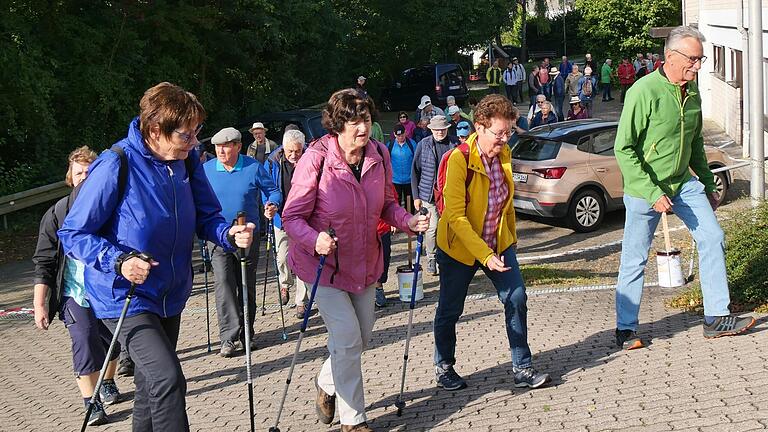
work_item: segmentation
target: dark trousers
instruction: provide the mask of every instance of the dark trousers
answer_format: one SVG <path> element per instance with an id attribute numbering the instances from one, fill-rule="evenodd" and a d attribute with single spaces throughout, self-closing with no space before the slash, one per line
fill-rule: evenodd
<path id="1" fill-rule="evenodd" d="M 61 313 L 65 326 L 70 334 L 72 345 L 73 367 L 76 377 L 89 375 L 101 370 L 110 343 L 112 339 L 112 332 L 102 321 L 97 319 L 90 307 L 82 307 L 71 297 L 63 296 Z M 117 359 L 121 347 L 117 344 L 110 359 L 111 360 Z"/>
<path id="2" fill-rule="evenodd" d="M 519 81 L 515 87 L 516 87 L 517 98 L 516 101 L 522 103 L 524 99 L 523 98 L 523 89 L 525 82 L 526 81 Z"/>
<path id="3" fill-rule="evenodd" d="M 378 280 L 379 283 L 386 283 L 388 279 L 388 272 L 390 264 L 391 258 L 391 232 L 387 231 L 386 233 L 382 234 L 380 238 L 382 246 L 383 254 L 383 262 L 384 266 L 382 274 Z"/>
<path id="4" fill-rule="evenodd" d="M 624 103 L 625 96 L 627 91 L 631 86 L 633 84 L 621 84 L 620 98 L 620 102 Z"/>
<path id="5" fill-rule="evenodd" d="M 394 186 L 397 193 L 398 199 L 399 204 L 404 208 L 409 209 L 413 209 L 413 199 L 411 187 L 411 183 L 405 184 L 396 184 L 395 182 Z"/>
<path id="6" fill-rule="evenodd" d="M 489 85 L 488 90 L 488 94 L 499 94 L 500 92 L 500 85 L 497 85 L 493 86 Z"/>
<path id="7" fill-rule="evenodd" d="M 162 318 L 152 313 L 143 313 L 125 318 L 118 339 L 126 348 L 135 365 L 134 379 L 135 387 L 132 428 L 134 432 L 173 432 L 190 431 L 185 405 L 186 381 L 179 360 L 175 352 L 179 334 L 181 316 Z M 114 332 L 118 319 L 108 319 L 103 322 Z"/>
<path id="8" fill-rule="evenodd" d="M 434 359 L 435 364 L 455 364 L 456 324 L 462 314 L 469 285 L 479 267 L 481 268 L 497 290 L 498 297 L 504 306 L 505 318 L 505 325 L 511 352 L 513 366 L 517 368 L 531 367 L 531 354 L 527 339 L 527 296 L 515 252 L 514 247 L 509 247 L 503 253 L 505 265 L 511 269 L 505 272 L 492 271 L 476 262 L 471 267 L 455 260 L 439 248 L 436 255 L 440 270 L 439 278 L 440 282 L 439 298 L 434 323 L 435 352 Z"/>
<path id="9" fill-rule="evenodd" d="M 215 278 L 214 286 L 220 338 L 220 342 L 229 341 L 234 342 L 245 339 L 243 316 L 243 309 L 241 264 L 238 256 L 234 253 L 225 252 L 219 247 L 214 248 L 210 243 L 211 253 L 211 262 Z M 254 335 L 253 327 L 256 310 L 256 289 L 259 239 L 255 232 L 254 239 L 247 256 L 247 280 L 250 335 Z"/>
<path id="10" fill-rule="evenodd" d="M 505 85 L 507 98 L 516 103 L 518 102 L 517 95 L 517 85 Z"/>
<path id="11" fill-rule="evenodd" d="M 603 83 L 602 86 L 603 86 L 602 91 L 602 100 L 605 101 L 612 99 L 611 90 L 611 84 L 609 83 Z"/>

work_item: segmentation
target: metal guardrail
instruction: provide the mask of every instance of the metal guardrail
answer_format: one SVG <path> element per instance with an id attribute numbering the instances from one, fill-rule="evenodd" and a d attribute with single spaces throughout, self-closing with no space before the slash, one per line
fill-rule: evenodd
<path id="1" fill-rule="evenodd" d="M 71 189 L 63 180 L 58 182 L 9 195 L 0 197 L 0 213 L 3 217 L 3 223 L 4 229 L 8 229 L 7 222 L 7 214 L 33 206 L 60 198 L 70 193 Z"/>

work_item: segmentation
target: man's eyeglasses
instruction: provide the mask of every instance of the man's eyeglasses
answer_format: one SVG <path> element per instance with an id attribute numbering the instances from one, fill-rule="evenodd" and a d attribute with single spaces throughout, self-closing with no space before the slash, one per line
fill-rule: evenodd
<path id="1" fill-rule="evenodd" d="M 486 131 L 490 132 L 491 134 L 495 136 L 496 139 L 501 140 L 508 140 L 512 135 L 512 131 L 508 130 L 497 132 L 492 131 L 490 128 L 486 128 Z"/>
<path id="2" fill-rule="evenodd" d="M 536 101 L 536 104 L 542 104 L 546 101 Z"/>
<path id="3" fill-rule="evenodd" d="M 707 56 L 695 57 L 697 56 L 689 56 L 683 53 L 676 49 L 671 50 L 686 58 L 691 65 L 695 64 L 695 63 L 699 62 L 703 65 L 707 59 Z"/>
<path id="4" fill-rule="evenodd" d="M 202 124 L 198 125 L 193 134 L 189 134 L 175 130 L 173 131 L 178 134 L 182 139 L 187 144 L 191 143 L 193 139 L 197 140 L 197 137 L 201 131 L 204 125 L 204 124 L 200 123 Z"/>

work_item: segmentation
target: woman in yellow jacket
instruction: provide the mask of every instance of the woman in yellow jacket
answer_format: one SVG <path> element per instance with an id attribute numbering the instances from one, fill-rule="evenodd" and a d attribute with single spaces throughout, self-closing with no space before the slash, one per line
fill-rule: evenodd
<path id="1" fill-rule="evenodd" d="M 506 330 L 511 350 L 515 387 L 537 388 L 549 382 L 549 375 L 534 370 L 527 340 L 527 296 L 515 252 L 516 239 L 510 147 L 506 144 L 519 113 L 509 100 L 499 95 L 489 95 L 482 99 L 475 109 L 475 133 L 468 138 L 469 152 L 467 157 L 459 150 L 454 150 L 447 161 L 446 181 L 443 188 L 444 208 L 437 230 L 437 261 L 440 267 L 440 294 L 434 322 L 436 382 L 438 386 L 450 390 L 459 390 L 467 385 L 455 370 L 456 323 L 462 314 L 469 284 L 479 267 L 492 281 L 504 306 Z M 466 185 L 467 173 L 473 171 L 470 182 Z"/>

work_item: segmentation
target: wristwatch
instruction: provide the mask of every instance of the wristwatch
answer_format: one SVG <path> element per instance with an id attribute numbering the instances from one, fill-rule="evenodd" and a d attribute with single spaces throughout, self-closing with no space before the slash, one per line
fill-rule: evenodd
<path id="1" fill-rule="evenodd" d="M 137 251 L 133 251 L 129 253 L 124 253 L 118 256 L 117 261 L 116 259 L 114 268 L 117 275 L 125 277 L 121 272 L 121 268 L 124 262 L 132 258 L 137 257 L 140 255 Z"/>

